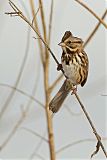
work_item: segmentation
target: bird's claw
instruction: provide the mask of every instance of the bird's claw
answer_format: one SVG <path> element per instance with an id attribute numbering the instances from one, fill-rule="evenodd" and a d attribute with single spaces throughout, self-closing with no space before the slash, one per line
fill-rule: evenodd
<path id="1" fill-rule="evenodd" d="M 77 90 L 77 86 L 72 88 L 72 91 L 71 95 L 76 94 Z"/>
<path id="2" fill-rule="evenodd" d="M 62 64 L 58 64 L 57 69 L 58 71 L 62 70 L 63 66 L 62 68 Z"/>

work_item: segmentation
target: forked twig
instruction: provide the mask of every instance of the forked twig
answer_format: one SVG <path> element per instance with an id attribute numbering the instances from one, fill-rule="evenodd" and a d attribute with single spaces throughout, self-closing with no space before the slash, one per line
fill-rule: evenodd
<path id="1" fill-rule="evenodd" d="M 15 5 L 11 0 L 9 0 L 9 5 L 10 3 L 12 7 L 15 12 L 16 14 L 16 12 L 20 12 L 20 14 L 18 14 L 23 20 L 27 22 L 36 33 L 38 36 L 38 38 L 39 36 L 41 40 L 44 44 L 46 48 L 47 47 L 48 50 L 51 54 L 57 64 L 59 64 L 59 63 L 54 54 L 51 50 L 47 43 L 45 41 L 42 37 L 32 25 L 29 21 L 23 14 Z M 93 132 L 95 135 L 98 141 L 98 142 L 100 145 L 106 157 L 107 157 L 107 154 L 105 149 L 101 141 L 100 137 L 97 132 L 88 114 L 78 95 L 77 94 L 76 92 L 75 95 L 84 113 L 93 131 Z M 104 23 L 102 19 L 101 19 L 95 15 L 96 18 L 107 28 L 106 24 Z M 12 15 L 11 11 L 10 13 L 6 13 Z M 77 1 L 79 0 L 74 0 Z M 63 70 L 62 71 L 64 74 Z"/>
<path id="2" fill-rule="evenodd" d="M 56 154 L 58 154 L 65 150 L 66 149 L 67 149 L 81 143 L 90 142 L 96 141 L 96 139 L 88 138 L 86 139 L 81 139 L 68 144 L 60 148 L 56 151 Z M 105 140 L 103 141 L 107 140 L 107 138 L 102 138 L 102 140 Z"/>
<path id="3" fill-rule="evenodd" d="M 29 25 L 38 36 L 46 47 L 51 54 L 57 64 L 59 64 L 58 60 L 57 59 L 52 51 L 46 42 L 42 37 L 40 34 L 39 32 L 38 34 L 38 32 L 34 26 L 32 24 L 24 15 L 19 9 L 20 8 L 16 7 L 16 5 L 10 0 L 9 1 L 10 6 L 13 8 L 13 9 L 15 13 L 18 13 L 18 16 L 22 18 L 28 25 L 29 23 Z M 4 14 L 11 15 L 12 17 L 13 12 L 7 12 Z M 62 69 L 62 71 L 64 75 L 64 71 Z"/>

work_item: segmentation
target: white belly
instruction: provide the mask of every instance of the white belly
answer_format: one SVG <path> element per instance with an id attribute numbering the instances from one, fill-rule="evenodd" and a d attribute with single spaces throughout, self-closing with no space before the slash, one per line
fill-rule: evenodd
<path id="1" fill-rule="evenodd" d="M 65 60 L 62 64 L 64 72 L 65 72 L 65 74 L 68 78 L 69 79 L 71 80 L 72 84 L 76 85 L 77 83 L 77 76 L 76 75 L 78 68 L 77 66 L 72 64 L 72 62 L 70 65 L 66 65 L 65 62 Z"/>

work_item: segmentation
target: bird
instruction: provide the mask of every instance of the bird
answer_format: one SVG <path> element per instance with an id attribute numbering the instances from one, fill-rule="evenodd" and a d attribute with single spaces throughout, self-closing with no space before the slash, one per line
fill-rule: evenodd
<path id="1" fill-rule="evenodd" d="M 70 31 L 66 31 L 63 37 L 62 38 L 61 42 L 59 43 L 59 47 L 60 45 L 62 49 L 61 64 L 58 65 L 57 70 L 63 70 L 65 75 L 66 79 L 57 93 L 54 97 L 49 104 L 49 110 L 50 110 L 54 113 L 58 112 L 62 105 L 65 99 L 72 89 L 72 94 L 76 93 L 77 89 L 77 85 L 81 85 L 83 87 L 85 84 L 87 80 L 89 67 L 89 62 L 88 57 L 85 51 L 84 50 L 83 43 L 84 43 L 82 39 L 74 36 L 73 35 Z"/>

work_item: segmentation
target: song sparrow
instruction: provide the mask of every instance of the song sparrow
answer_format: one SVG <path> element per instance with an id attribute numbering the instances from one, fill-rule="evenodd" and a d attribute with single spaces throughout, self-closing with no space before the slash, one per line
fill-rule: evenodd
<path id="1" fill-rule="evenodd" d="M 58 67 L 57 69 L 59 70 L 62 68 L 64 71 L 65 77 L 66 75 L 66 79 L 64 82 L 62 86 L 58 92 L 55 96 L 51 101 L 49 105 L 49 109 L 54 113 L 56 113 L 60 108 L 65 99 L 71 90 L 73 89 L 73 92 L 77 91 L 75 90 L 77 89 L 73 87 L 76 86 L 79 84 L 81 84 L 83 87 L 86 82 L 88 74 L 88 64 L 89 66 L 88 58 L 85 52 L 83 47 L 83 43 L 82 39 L 78 38 L 79 37 L 74 37 L 70 31 L 66 31 L 60 43 L 59 44 L 62 48 L 63 52 L 62 53 L 61 59 L 61 63 Z"/>

